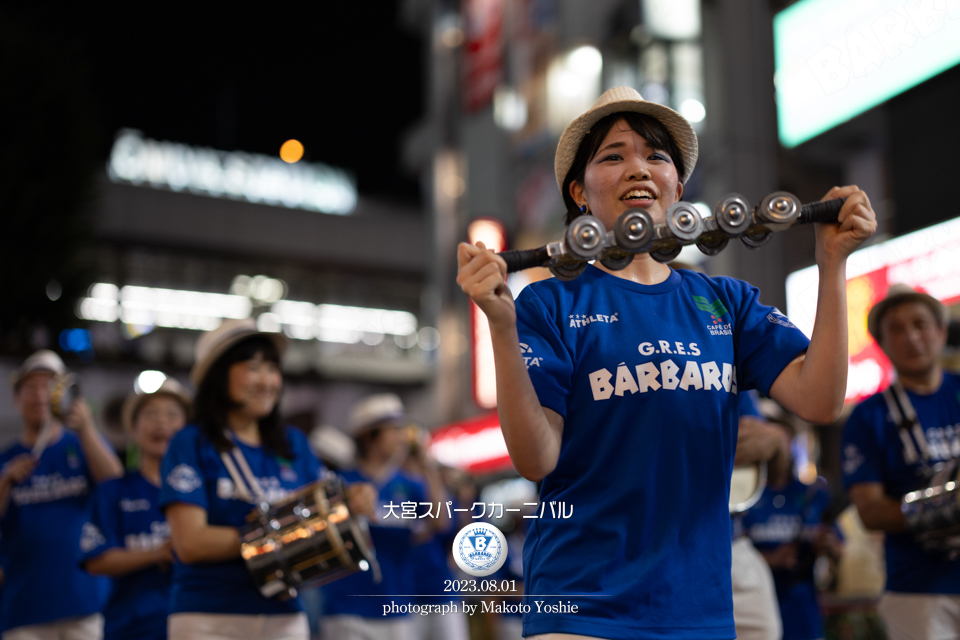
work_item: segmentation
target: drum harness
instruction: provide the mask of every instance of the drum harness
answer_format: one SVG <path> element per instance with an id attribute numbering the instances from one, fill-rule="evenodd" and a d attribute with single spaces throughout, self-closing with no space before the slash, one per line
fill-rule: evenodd
<path id="1" fill-rule="evenodd" d="M 252 504 L 257 504 L 262 506 L 270 504 L 259 481 L 251 469 L 239 447 L 235 444 L 230 451 L 220 453 L 221 458 L 235 486 L 237 492 L 243 499 Z M 232 442 L 236 442 L 232 434 L 226 433 L 227 437 Z"/>
<path id="2" fill-rule="evenodd" d="M 894 424 L 898 426 L 898 432 L 901 442 L 904 459 L 907 464 L 914 464 L 920 461 L 921 467 L 920 471 L 928 480 L 938 469 L 939 465 L 933 466 L 929 464 L 930 454 L 924 430 L 908 395 L 899 381 L 894 381 L 882 394 L 888 409 L 890 417 Z"/>

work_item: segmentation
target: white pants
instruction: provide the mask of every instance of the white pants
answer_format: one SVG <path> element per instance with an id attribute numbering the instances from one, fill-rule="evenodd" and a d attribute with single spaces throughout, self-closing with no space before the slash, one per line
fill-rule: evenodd
<path id="1" fill-rule="evenodd" d="M 461 612 L 457 613 L 420 615 L 412 615 L 411 619 L 414 629 L 414 640 L 470 640 L 467 614 Z"/>
<path id="2" fill-rule="evenodd" d="M 782 633 L 782 624 L 772 574 L 768 565 L 763 557 L 755 548 L 747 536 L 741 536 L 732 544 L 732 564 L 731 571 L 735 625 L 737 640 L 780 640 Z"/>
<path id="3" fill-rule="evenodd" d="M 382 619 L 378 620 L 351 615 L 332 615 L 321 618 L 322 639 L 327 640 L 415 640 L 415 629 L 413 620 L 408 616 Z"/>
<path id="4" fill-rule="evenodd" d="M 960 596 L 925 594 L 885 593 L 880 599 L 877 609 L 879 615 L 885 624 L 888 640 L 955 640 L 960 637 Z"/>
<path id="5" fill-rule="evenodd" d="M 65 619 L 43 624 L 19 626 L 7 631 L 2 634 L 2 640 L 102 640 L 103 634 L 103 619 L 101 614 L 94 614 L 86 617 Z"/>
<path id="6" fill-rule="evenodd" d="M 179 613 L 168 616 L 168 640 L 309 640 L 310 636 L 307 619 L 304 613 L 269 615 L 218 614 L 203 613 Z"/>

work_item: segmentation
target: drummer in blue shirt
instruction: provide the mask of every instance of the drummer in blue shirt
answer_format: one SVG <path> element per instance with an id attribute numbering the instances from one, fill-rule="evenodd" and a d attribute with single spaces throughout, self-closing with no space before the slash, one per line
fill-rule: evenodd
<path id="1" fill-rule="evenodd" d="M 81 563 L 92 574 L 113 577 L 113 587 L 104 611 L 104 640 L 165 640 L 173 559 L 169 537 L 169 526 L 159 508 L 161 461 L 174 434 L 184 426 L 190 409 L 190 398 L 180 384 L 172 379 L 165 379 L 157 390 L 149 393 L 132 393 L 123 404 L 122 422 L 138 448 L 140 457 L 139 469 L 127 473 L 123 478 L 107 482 L 99 486 L 91 499 L 88 520 L 84 525 L 80 543 Z"/>
<path id="2" fill-rule="evenodd" d="M 282 600 L 263 596 L 248 574 L 240 553 L 239 530 L 256 501 L 272 502 L 317 479 L 322 467 L 310 450 L 305 436 L 295 428 L 282 426 L 278 412 L 282 381 L 279 362 L 287 341 L 280 334 L 259 332 L 253 320 L 229 320 L 199 338 L 191 377 L 198 390 L 194 403 L 194 422 L 175 435 L 161 468 L 162 483 L 160 503 L 169 523 L 175 560 L 168 629 L 171 640 L 218 639 L 241 640 L 308 640 L 308 622 L 297 599 Z M 374 497 L 370 487 L 362 485 L 347 487 L 348 502 L 353 513 L 372 513 Z"/>
<path id="3" fill-rule="evenodd" d="M 41 350 L 28 357 L 12 377 L 14 400 L 23 421 L 23 430 L 19 440 L 0 454 L 0 562 L 5 577 L 0 601 L 0 625 L 4 640 L 29 640 L 52 637 L 66 637 L 79 640 L 99 640 L 102 633 L 102 619 L 99 612 L 107 586 L 105 581 L 91 577 L 76 565 L 76 550 L 89 493 L 95 483 L 121 476 L 123 468 L 113 451 L 97 431 L 87 404 L 82 398 L 74 401 L 62 424 L 51 415 L 50 384 L 68 372 L 58 354 L 48 350 Z"/>

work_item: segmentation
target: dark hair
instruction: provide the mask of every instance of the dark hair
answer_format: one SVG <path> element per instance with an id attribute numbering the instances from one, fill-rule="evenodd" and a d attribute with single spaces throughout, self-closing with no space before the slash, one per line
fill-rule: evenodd
<path id="1" fill-rule="evenodd" d="M 356 453 L 358 459 L 365 459 L 369 453 L 371 445 L 380 437 L 384 427 L 378 426 L 364 431 L 355 437 Z"/>
<path id="2" fill-rule="evenodd" d="M 570 184 L 575 181 L 583 183 L 587 164 L 593 158 L 607 134 L 617 121 L 624 120 L 632 130 L 645 139 L 650 147 L 667 152 L 676 167 L 678 176 L 683 177 L 685 170 L 682 154 L 666 127 L 658 120 L 652 116 L 634 112 L 617 112 L 605 117 L 592 126 L 581 142 L 570 168 L 563 182 L 562 195 L 567 210 L 564 224 L 568 225 L 582 213 L 570 194 Z"/>
<path id="3" fill-rule="evenodd" d="M 235 344 L 215 361 L 200 384 L 194 403 L 195 421 L 201 431 L 220 453 L 232 450 L 233 444 L 227 436 L 228 428 L 227 413 L 242 406 L 229 396 L 229 370 L 232 365 L 250 360 L 260 354 L 267 361 L 280 365 L 280 355 L 273 341 L 263 335 L 254 335 Z M 280 419 L 279 401 L 269 415 L 259 420 L 259 433 L 263 447 L 289 460 L 293 459 L 291 447 Z"/>

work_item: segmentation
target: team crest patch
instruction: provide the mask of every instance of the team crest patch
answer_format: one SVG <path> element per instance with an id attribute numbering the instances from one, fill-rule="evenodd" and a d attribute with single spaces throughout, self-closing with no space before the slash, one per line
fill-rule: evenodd
<path id="1" fill-rule="evenodd" d="M 784 315 L 778 309 L 774 308 L 772 312 L 766 316 L 767 320 L 772 323 L 780 325 L 789 328 L 798 328 Z"/>
<path id="2" fill-rule="evenodd" d="M 507 540 L 501 531 L 496 527 L 487 523 L 479 522 L 465 527 L 458 533 L 453 542 L 453 556 L 459 568 L 471 576 L 489 576 L 501 568 L 506 560 L 507 554 Z"/>
<path id="3" fill-rule="evenodd" d="M 105 543 L 105 538 L 96 525 L 90 522 L 86 522 L 82 528 L 80 542 L 80 548 L 82 552 L 87 553 Z"/>
<path id="4" fill-rule="evenodd" d="M 181 493 L 189 493 L 200 487 L 202 483 L 196 470 L 192 467 L 186 464 L 181 464 L 173 468 L 166 478 L 167 482 L 172 488 Z"/>

